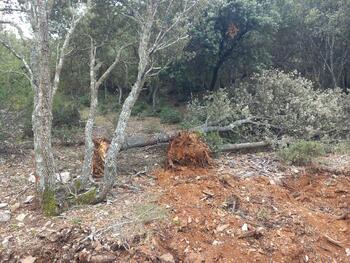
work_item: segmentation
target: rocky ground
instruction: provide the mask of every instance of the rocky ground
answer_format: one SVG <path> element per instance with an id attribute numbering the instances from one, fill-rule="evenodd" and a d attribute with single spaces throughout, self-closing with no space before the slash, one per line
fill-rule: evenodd
<path id="1" fill-rule="evenodd" d="M 74 206 L 58 217 L 47 218 L 41 214 L 35 195 L 35 188 L 31 178 L 34 170 L 33 159 L 28 149 L 0 155 L 0 262 L 196 262 L 350 262 L 350 183 L 349 168 L 350 155 L 329 155 L 310 167 L 297 167 L 287 166 L 279 162 L 272 153 L 240 154 L 225 154 L 214 160 L 211 166 L 206 168 L 174 167 L 170 170 L 164 170 L 166 151 L 164 146 L 130 150 L 123 153 L 119 163 L 119 179 L 107 202 L 93 206 Z M 60 172 L 71 178 L 78 174 L 82 160 L 82 146 L 70 147 L 56 147 L 55 152 Z"/>

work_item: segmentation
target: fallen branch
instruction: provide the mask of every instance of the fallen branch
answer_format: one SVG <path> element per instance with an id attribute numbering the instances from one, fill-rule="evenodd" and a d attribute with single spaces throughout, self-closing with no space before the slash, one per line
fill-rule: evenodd
<path id="1" fill-rule="evenodd" d="M 219 150 L 223 152 L 227 152 L 243 150 L 256 149 L 260 148 L 269 147 L 270 145 L 270 143 L 265 141 L 260 141 L 262 142 L 243 143 L 237 144 L 225 144 L 219 147 Z"/>

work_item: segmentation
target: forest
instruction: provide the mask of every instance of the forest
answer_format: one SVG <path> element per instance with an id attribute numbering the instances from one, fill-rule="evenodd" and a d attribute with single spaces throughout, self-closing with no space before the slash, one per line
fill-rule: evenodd
<path id="1" fill-rule="evenodd" d="M 158 262 L 162 263 L 239 262 L 350 262 L 350 0 L 0 0 L 0 262 Z"/>

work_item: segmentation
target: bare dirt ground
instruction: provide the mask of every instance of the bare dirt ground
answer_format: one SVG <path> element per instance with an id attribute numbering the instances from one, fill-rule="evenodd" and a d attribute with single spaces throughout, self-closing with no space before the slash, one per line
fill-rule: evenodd
<path id="1" fill-rule="evenodd" d="M 350 197 L 349 156 L 334 155 L 325 157 L 314 166 L 301 168 L 284 165 L 275 158 L 273 153 L 241 154 L 228 154 L 215 159 L 211 167 L 205 168 L 176 167 L 171 170 L 164 170 L 166 147 L 151 147 L 140 149 L 134 149 L 123 153 L 119 163 L 119 180 L 106 203 L 93 206 L 76 206 L 57 217 L 47 218 L 42 215 L 36 200 L 29 197 L 35 196 L 34 184 L 27 180 L 34 170 L 32 158 L 29 152 L 0 155 L 0 204 L 0 211 L 9 211 L 11 218 L 6 222 L 0 222 L 0 262 L 189 262 L 350 262 Z M 55 147 L 59 171 L 78 175 L 82 159 L 82 146 L 74 147 Z"/>

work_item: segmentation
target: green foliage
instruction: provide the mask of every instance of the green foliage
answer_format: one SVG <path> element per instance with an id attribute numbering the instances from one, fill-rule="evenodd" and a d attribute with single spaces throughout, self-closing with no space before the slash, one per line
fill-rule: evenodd
<path id="1" fill-rule="evenodd" d="M 333 144 L 332 151 L 332 152 L 343 155 L 350 154 L 350 141 L 348 140 L 344 141 L 338 143 L 334 145 Z"/>
<path id="2" fill-rule="evenodd" d="M 201 136 L 209 147 L 210 147 L 211 151 L 215 153 L 219 153 L 220 151 L 220 147 L 223 143 L 223 140 L 218 132 L 211 132 L 207 133 L 201 134 Z"/>
<path id="3" fill-rule="evenodd" d="M 96 188 L 93 188 L 84 193 L 79 195 L 76 199 L 76 204 L 81 205 L 85 205 L 92 204 L 96 201 L 97 191 L 96 193 Z"/>
<path id="4" fill-rule="evenodd" d="M 282 160 L 287 162 L 288 163 L 296 165 L 305 165 L 310 164 L 313 160 L 314 158 L 319 157 L 325 154 L 324 146 L 321 143 L 313 141 L 305 141 L 301 140 L 294 143 L 287 147 L 283 148 L 279 150 L 278 155 Z"/>
<path id="5" fill-rule="evenodd" d="M 140 116 L 147 112 L 151 112 L 152 111 L 151 106 L 146 103 L 147 102 L 142 101 L 138 101 L 134 106 L 131 113 L 132 116 Z"/>
<path id="6" fill-rule="evenodd" d="M 72 126 L 63 126 L 59 127 L 53 128 L 52 133 L 53 133 L 53 137 L 59 140 L 60 143 L 67 146 L 75 144 L 78 140 L 79 142 L 79 135 L 82 134 L 81 128 Z"/>
<path id="7" fill-rule="evenodd" d="M 348 123 L 346 119 L 350 116 L 346 109 L 349 96 L 339 90 L 328 90 L 322 91 L 314 89 L 313 83 L 295 72 L 291 73 L 286 73 L 275 70 L 263 71 L 259 74 L 255 74 L 251 81 L 245 83 L 235 90 L 233 98 L 237 104 L 246 104 L 250 114 L 264 123 L 260 128 L 266 130 L 254 130 L 261 133 L 260 137 L 275 135 L 279 136 L 283 135 L 287 135 L 291 137 L 307 139 L 319 138 L 323 139 L 329 136 L 335 137 L 340 135 L 345 127 Z"/>
<path id="8" fill-rule="evenodd" d="M 182 120 L 182 116 L 180 112 L 173 108 L 166 106 L 164 108 L 163 106 L 160 110 L 159 116 L 160 116 L 161 123 L 176 124 L 181 122 Z"/>
<path id="9" fill-rule="evenodd" d="M 215 92 L 210 92 L 203 96 L 201 100 L 197 98 L 193 99 L 187 106 L 187 111 L 185 117 L 185 121 L 188 127 L 192 127 L 200 125 L 207 123 L 226 123 L 231 120 L 238 117 L 239 114 L 241 114 L 240 111 L 237 111 L 238 105 L 233 105 L 230 97 L 226 89 L 220 89 Z"/>
<path id="10" fill-rule="evenodd" d="M 53 115 L 53 127 L 61 127 L 65 126 L 70 127 L 78 127 L 80 124 L 80 117 L 79 108 L 77 104 L 73 102 L 68 100 L 64 96 L 56 95 L 56 96 L 54 100 L 52 113 Z"/>
<path id="11" fill-rule="evenodd" d="M 88 107 L 90 106 L 90 95 L 88 94 L 84 95 L 83 95 L 79 97 L 79 104 L 83 106 Z"/>

